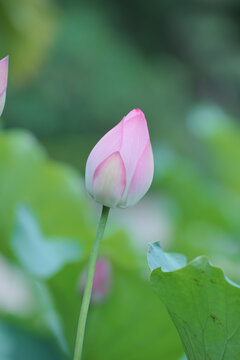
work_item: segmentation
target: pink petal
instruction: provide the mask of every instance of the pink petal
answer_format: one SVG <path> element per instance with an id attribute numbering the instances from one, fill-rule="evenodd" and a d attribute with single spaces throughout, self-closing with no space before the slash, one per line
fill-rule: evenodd
<path id="1" fill-rule="evenodd" d="M 120 152 L 125 165 L 127 177 L 127 184 L 129 184 L 131 180 L 136 167 L 137 163 L 147 144 L 149 140 L 149 134 L 146 120 L 144 115 L 142 111 L 138 109 L 134 109 L 123 119 L 123 137 Z"/>
<path id="2" fill-rule="evenodd" d="M 123 123 L 121 122 L 116 125 L 116 126 L 103 136 L 100 140 L 95 146 L 91 152 L 88 158 L 86 166 L 85 177 L 86 186 L 89 193 L 92 194 L 93 178 L 94 173 L 98 165 L 104 161 L 107 157 L 120 149 L 122 138 Z"/>
<path id="3" fill-rule="evenodd" d="M 150 139 L 149 139 L 147 144 L 138 162 L 132 179 L 128 190 L 127 195 L 125 202 L 120 202 L 119 206 L 124 208 L 125 207 L 131 206 L 137 203 L 145 194 L 148 190 L 152 182 L 154 170 L 154 163 L 152 149 Z"/>
<path id="4" fill-rule="evenodd" d="M 119 152 L 115 152 L 102 162 L 97 168 L 94 174 L 93 181 L 93 186 L 92 193 L 96 201 L 106 206 L 115 207 L 120 201 L 126 186 L 126 172 L 125 167 L 123 161 Z"/>
<path id="5" fill-rule="evenodd" d="M 8 56 L 0 60 L 0 96 L 5 92 L 7 87 L 8 73 Z"/>

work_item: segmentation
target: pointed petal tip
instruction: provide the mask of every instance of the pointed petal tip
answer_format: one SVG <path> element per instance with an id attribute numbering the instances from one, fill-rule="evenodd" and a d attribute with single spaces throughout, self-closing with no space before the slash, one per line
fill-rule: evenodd
<path id="1" fill-rule="evenodd" d="M 143 113 L 143 111 L 141 109 L 137 108 L 132 110 L 139 114 L 140 113 L 144 114 Z"/>
<path id="2" fill-rule="evenodd" d="M 0 60 L 0 63 L 8 63 L 9 61 L 9 56 L 7 56 L 3 58 Z"/>
<path id="3" fill-rule="evenodd" d="M 134 109 L 129 113 L 133 112 L 135 112 L 133 113 L 140 115 L 138 114 L 143 114 L 143 111 L 141 109 L 137 108 L 135 109 Z"/>
<path id="4" fill-rule="evenodd" d="M 138 108 L 136 109 L 134 109 L 129 112 L 124 118 L 124 120 L 125 122 L 131 119 L 136 117 L 143 118 L 145 119 L 145 115 L 144 115 L 143 111 Z"/>

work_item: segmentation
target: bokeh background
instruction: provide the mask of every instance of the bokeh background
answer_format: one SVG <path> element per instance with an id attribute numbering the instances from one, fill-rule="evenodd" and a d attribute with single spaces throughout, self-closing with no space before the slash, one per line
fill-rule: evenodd
<path id="1" fill-rule="evenodd" d="M 86 263 L 99 216 L 100 210 L 87 195 L 84 186 L 84 168 L 88 154 L 99 138 L 133 108 L 141 108 L 147 117 L 155 158 L 155 175 L 151 190 L 135 208 L 122 211 L 112 210 L 101 252 L 111 268 L 111 291 L 101 303 L 91 305 L 88 322 L 84 354 L 84 360 L 166 360 L 179 360 L 184 354 L 176 331 L 168 314 L 148 283 L 149 274 L 146 257 L 147 243 L 159 240 L 165 250 L 184 253 L 190 260 L 199 255 L 207 255 L 214 264 L 220 266 L 231 279 L 240 283 L 240 30 L 240 3 L 236 0 L 196 0 L 179 2 L 168 0 L 130 1 L 104 0 L 100 1 L 0 0 L 0 58 L 10 54 L 10 65 L 7 101 L 3 116 L 0 142 L 0 359 L 5 360 L 71 359 L 73 351 L 77 322 L 81 301 L 80 277 Z"/>

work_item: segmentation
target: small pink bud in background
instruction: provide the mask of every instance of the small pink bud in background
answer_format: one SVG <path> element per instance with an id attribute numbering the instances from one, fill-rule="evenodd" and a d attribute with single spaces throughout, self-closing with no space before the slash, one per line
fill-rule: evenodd
<path id="1" fill-rule="evenodd" d="M 94 303 L 99 303 L 107 299 L 111 289 L 112 279 L 112 274 L 111 267 L 109 261 L 105 258 L 99 258 L 97 261 L 95 269 L 93 284 L 91 298 L 91 302 Z M 86 282 L 87 269 L 85 269 L 82 274 L 81 278 L 80 279 L 80 286 L 81 292 L 83 295 Z"/>
<path id="2" fill-rule="evenodd" d="M 85 176 L 86 187 L 90 195 L 98 202 L 106 206 L 124 208 L 134 205 L 143 197 L 150 187 L 153 177 L 154 165 L 152 149 L 146 120 L 142 110 L 135 109 L 122 119 L 122 121 L 106 134 L 95 146 L 91 152 L 87 160 Z"/>
<path id="3" fill-rule="evenodd" d="M 6 97 L 7 84 L 8 76 L 8 56 L 0 60 L 0 115 L 1 117 L 4 108 Z"/>

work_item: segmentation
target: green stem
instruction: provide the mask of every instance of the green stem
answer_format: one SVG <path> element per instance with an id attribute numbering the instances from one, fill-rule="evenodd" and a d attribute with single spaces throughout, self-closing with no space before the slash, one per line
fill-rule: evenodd
<path id="1" fill-rule="evenodd" d="M 95 267 L 100 246 L 103 236 L 108 216 L 110 208 L 103 206 L 101 216 L 98 227 L 96 235 L 94 240 L 92 249 L 90 254 L 87 273 L 85 288 L 82 302 L 78 325 L 74 356 L 74 360 L 80 360 L 82 356 L 83 345 L 85 329 L 87 317 L 91 296 Z"/>

